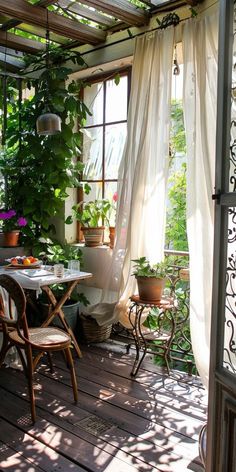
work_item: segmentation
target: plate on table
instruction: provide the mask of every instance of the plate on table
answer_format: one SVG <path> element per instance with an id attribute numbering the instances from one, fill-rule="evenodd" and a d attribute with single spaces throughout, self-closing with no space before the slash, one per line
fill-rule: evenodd
<path id="1" fill-rule="evenodd" d="M 9 268 L 14 269 L 12 268 L 19 269 L 26 269 L 38 267 L 42 264 L 42 261 L 36 258 L 29 257 L 29 258 L 25 256 L 23 257 L 18 256 L 8 259 L 6 259 L 6 262 L 8 262 L 8 266 L 5 266 L 5 268 Z M 26 263 L 23 262 L 27 260 L 27 263 L 25 262 Z M 32 262 L 31 260 L 32 258 Z"/>

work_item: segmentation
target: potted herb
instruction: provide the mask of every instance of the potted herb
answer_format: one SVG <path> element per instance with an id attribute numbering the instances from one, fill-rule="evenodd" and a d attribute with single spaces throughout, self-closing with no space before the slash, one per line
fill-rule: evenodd
<path id="1" fill-rule="evenodd" d="M 133 260 L 135 264 L 133 268 L 133 274 L 137 279 L 139 295 L 140 299 L 144 301 L 155 302 L 161 300 L 168 273 L 168 266 L 166 261 L 165 261 L 151 265 L 147 258 L 144 256 L 140 258 Z"/>
<path id="2" fill-rule="evenodd" d="M 93 201 L 82 202 L 72 207 L 73 213 L 74 218 L 81 223 L 81 229 L 83 232 L 85 240 L 85 246 L 94 247 L 102 245 L 103 243 L 104 230 L 105 228 L 103 224 L 107 217 L 111 204 L 109 200 L 103 199 L 97 199 Z"/>

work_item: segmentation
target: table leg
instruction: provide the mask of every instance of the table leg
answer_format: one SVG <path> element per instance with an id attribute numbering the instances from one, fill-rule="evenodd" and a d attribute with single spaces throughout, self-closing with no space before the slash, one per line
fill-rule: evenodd
<path id="1" fill-rule="evenodd" d="M 46 327 L 49 326 L 55 316 L 58 315 L 64 327 L 66 332 L 71 336 L 74 347 L 79 358 L 83 357 L 81 351 L 74 334 L 67 322 L 62 308 L 66 300 L 68 299 L 78 282 L 77 280 L 71 282 L 68 287 L 68 288 L 62 297 L 58 302 L 49 286 L 43 286 L 42 288 L 46 293 L 48 298 L 52 304 L 53 309 L 50 313 L 45 321 L 43 322 L 42 327 Z"/>

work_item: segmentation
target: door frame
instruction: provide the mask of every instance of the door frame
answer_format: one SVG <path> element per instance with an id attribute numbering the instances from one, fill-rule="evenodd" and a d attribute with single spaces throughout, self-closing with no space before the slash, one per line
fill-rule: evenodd
<path id="1" fill-rule="evenodd" d="M 228 239 L 228 207 L 236 207 L 236 192 L 229 192 L 229 185 L 231 108 L 232 65 L 233 43 L 233 22 L 234 0 L 220 0 L 219 25 L 218 84 L 216 159 L 215 193 L 213 197 L 215 201 L 214 246 L 212 306 L 209 388 L 206 467 L 206 472 L 230 472 L 233 459 L 230 455 L 229 447 L 232 440 L 230 422 L 230 412 L 236 411 L 235 384 L 235 376 L 226 370 L 223 366 L 224 340 L 227 259 Z"/>

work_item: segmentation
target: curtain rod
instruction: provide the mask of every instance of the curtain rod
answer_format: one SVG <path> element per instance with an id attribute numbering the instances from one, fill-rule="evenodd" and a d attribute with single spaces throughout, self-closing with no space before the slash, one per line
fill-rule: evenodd
<path id="1" fill-rule="evenodd" d="M 133 34 L 129 31 L 129 28 L 127 29 L 129 37 L 124 38 L 116 41 L 112 43 L 103 45 L 100 46 L 82 53 L 81 52 L 81 56 L 107 48 L 114 45 L 122 43 L 128 40 L 131 40 L 137 37 L 147 34 L 151 33 L 160 29 L 165 29 L 160 25 L 156 27 L 151 29 L 144 32 Z M 189 19 L 193 18 L 193 16 L 189 16 L 187 17 L 179 20 L 178 24 L 174 25 L 174 27 L 179 25 L 180 23 Z M 218 3 L 218 0 L 216 0 L 216 1 L 204 9 L 201 13 L 205 12 L 206 11 L 213 6 Z M 174 13 L 176 12 L 172 12 L 172 14 Z M 170 12 L 168 15 L 171 14 Z"/>

